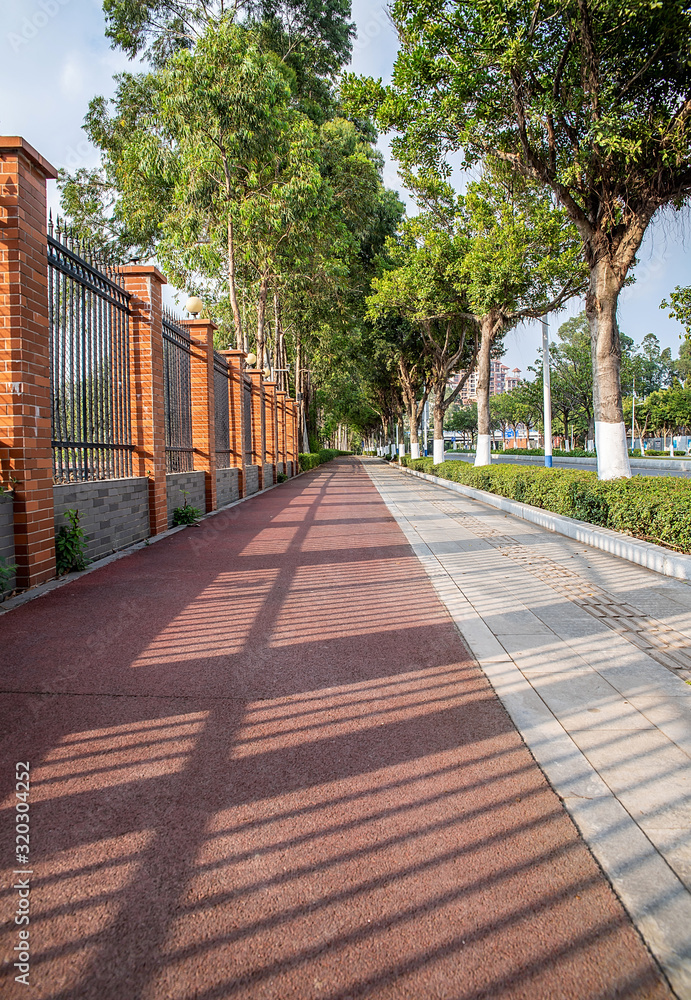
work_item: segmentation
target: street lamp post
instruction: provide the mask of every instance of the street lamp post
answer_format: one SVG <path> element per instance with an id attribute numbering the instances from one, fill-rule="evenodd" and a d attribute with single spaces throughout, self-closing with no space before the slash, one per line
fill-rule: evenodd
<path id="1" fill-rule="evenodd" d="M 543 315 L 542 322 L 543 380 L 544 404 L 544 449 L 545 467 L 552 467 L 553 463 L 552 454 L 552 433 L 550 375 L 549 334 L 547 319 Z"/>

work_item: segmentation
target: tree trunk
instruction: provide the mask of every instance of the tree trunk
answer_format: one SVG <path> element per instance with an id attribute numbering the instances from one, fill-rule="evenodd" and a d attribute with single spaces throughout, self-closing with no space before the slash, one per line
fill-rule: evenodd
<path id="1" fill-rule="evenodd" d="M 273 296 L 274 314 L 274 326 L 275 330 L 274 343 L 274 358 L 273 362 L 274 372 L 274 381 L 276 381 L 278 390 L 282 388 L 281 373 L 276 374 L 276 371 L 282 367 L 281 361 L 283 334 L 281 321 L 278 291 L 274 288 Z"/>
<path id="2" fill-rule="evenodd" d="M 260 283 L 259 296 L 257 304 L 257 366 L 261 371 L 265 365 L 265 359 L 264 355 L 265 349 L 266 307 L 269 277 L 266 271 L 262 276 Z"/>
<path id="3" fill-rule="evenodd" d="M 481 340 L 478 355 L 477 401 L 478 417 L 478 439 L 474 466 L 483 466 L 491 464 L 490 411 L 490 386 L 491 348 L 498 319 L 494 313 L 488 313 L 481 319 Z"/>
<path id="4" fill-rule="evenodd" d="M 243 349 L 244 342 L 241 315 L 237 295 L 235 257 L 234 232 L 232 219 L 229 213 L 227 231 L 228 257 L 228 276 L 229 294 L 234 322 L 236 348 Z"/>
<path id="5" fill-rule="evenodd" d="M 436 465 L 444 461 L 444 448 L 443 425 L 445 412 L 444 401 L 445 384 L 440 392 L 436 386 L 435 391 L 433 414 L 434 435 L 433 444 L 433 464 Z"/>
<path id="6" fill-rule="evenodd" d="M 419 433 L 419 426 L 416 419 L 410 419 L 410 435 L 411 457 L 413 459 L 418 459 L 420 456 Z"/>
<path id="7" fill-rule="evenodd" d="M 598 478 L 605 480 L 631 476 L 622 404 L 620 377 L 621 349 L 616 314 L 618 297 L 623 282 L 615 273 L 607 259 L 596 259 L 591 269 L 589 290 L 586 299 L 586 312 L 590 327 L 593 376 L 593 392 Z"/>

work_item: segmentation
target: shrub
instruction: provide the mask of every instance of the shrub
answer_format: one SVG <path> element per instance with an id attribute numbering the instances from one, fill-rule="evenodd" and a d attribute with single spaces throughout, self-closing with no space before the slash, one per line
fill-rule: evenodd
<path id="1" fill-rule="evenodd" d="M 180 486 L 180 491 L 184 499 L 183 506 L 175 508 L 173 512 L 172 526 L 187 525 L 192 525 L 198 523 L 204 513 L 199 509 L 193 506 L 188 503 L 189 491 Z"/>
<path id="2" fill-rule="evenodd" d="M 186 525 L 190 525 L 198 523 L 202 516 L 202 510 L 191 505 L 189 505 L 186 500 L 183 506 L 175 508 L 173 512 L 173 517 L 172 526 Z"/>
<path id="3" fill-rule="evenodd" d="M 56 566 L 57 576 L 73 571 L 80 571 L 85 569 L 87 565 L 85 554 L 88 543 L 86 536 L 80 525 L 80 515 L 77 509 L 68 509 L 63 513 L 69 523 L 69 527 L 61 526 L 55 538 L 56 554 Z"/>
<path id="4" fill-rule="evenodd" d="M 349 452 L 332 449 L 321 448 L 317 452 L 301 453 L 298 456 L 300 472 L 308 471 L 338 456 L 352 454 Z"/>
<path id="5" fill-rule="evenodd" d="M 9 585 L 11 580 L 13 580 L 17 568 L 17 564 L 12 564 L 6 563 L 4 559 L 0 559 L 0 597 L 10 590 Z"/>
<path id="6" fill-rule="evenodd" d="M 663 545 L 685 553 L 691 553 L 691 481 L 683 478 L 634 476 L 630 479 L 599 481 L 595 472 L 583 469 L 576 470 L 505 464 L 476 467 L 464 462 L 446 461 L 435 467 L 430 458 L 412 461 L 408 458 L 404 463 L 409 468 L 490 492 L 558 513 Z"/>

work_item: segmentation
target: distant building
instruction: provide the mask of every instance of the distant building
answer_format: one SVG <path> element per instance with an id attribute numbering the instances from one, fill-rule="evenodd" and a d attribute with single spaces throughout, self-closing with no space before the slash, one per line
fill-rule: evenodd
<path id="1" fill-rule="evenodd" d="M 490 370 L 490 396 L 499 394 L 509 391 L 517 386 L 522 381 L 520 369 L 516 368 L 510 370 L 507 366 L 496 360 L 492 360 Z M 473 402 L 477 401 L 477 383 L 478 377 L 476 368 L 474 369 L 462 388 L 458 398 L 462 403 Z M 448 383 L 450 388 L 454 388 L 464 376 L 466 372 L 464 370 L 459 373 L 453 374 Z"/>

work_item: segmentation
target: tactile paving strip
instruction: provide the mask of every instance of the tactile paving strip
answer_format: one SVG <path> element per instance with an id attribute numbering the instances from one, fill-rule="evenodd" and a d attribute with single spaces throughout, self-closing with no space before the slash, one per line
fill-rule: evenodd
<path id="1" fill-rule="evenodd" d="M 540 580 L 629 641 L 683 680 L 691 680 L 691 646 L 688 638 L 664 623 L 619 600 L 604 590 L 563 565 L 530 549 L 463 510 L 453 501 L 441 501 L 430 496 L 430 500 L 437 509 L 458 521 Z"/>

